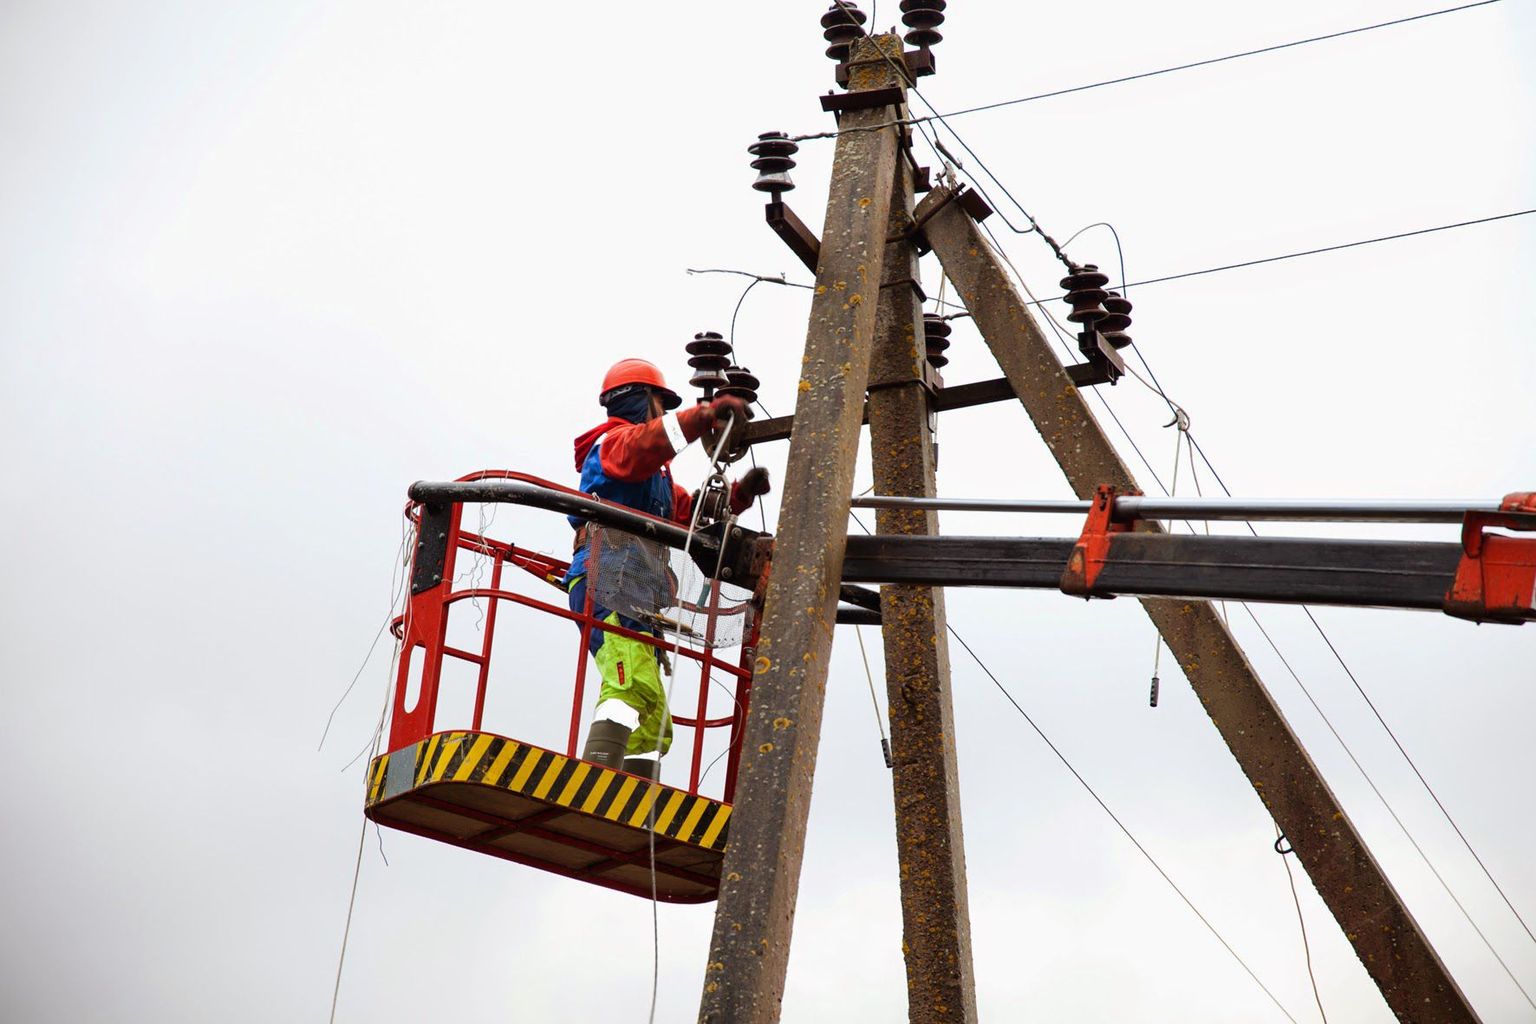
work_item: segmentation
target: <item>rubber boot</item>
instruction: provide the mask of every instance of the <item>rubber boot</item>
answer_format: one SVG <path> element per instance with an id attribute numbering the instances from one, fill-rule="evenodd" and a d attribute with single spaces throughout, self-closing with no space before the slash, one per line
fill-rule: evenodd
<path id="1" fill-rule="evenodd" d="M 609 768 L 618 769 L 622 767 L 627 744 L 631 729 L 619 723 L 606 719 L 600 719 L 592 723 L 582 755 L 583 760 Z"/>
<path id="2" fill-rule="evenodd" d="M 659 760 L 655 758 L 639 757 L 625 757 L 623 764 L 623 770 L 628 773 L 654 782 L 659 780 Z"/>

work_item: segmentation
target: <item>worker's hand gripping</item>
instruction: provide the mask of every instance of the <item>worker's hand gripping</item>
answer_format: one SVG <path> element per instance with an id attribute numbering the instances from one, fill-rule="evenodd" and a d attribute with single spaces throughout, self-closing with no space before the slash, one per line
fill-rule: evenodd
<path id="1" fill-rule="evenodd" d="M 708 439 L 709 449 L 712 453 L 717 449 L 723 452 L 730 452 L 736 449 L 741 443 L 750 414 L 747 404 L 739 397 L 732 395 L 714 397 L 711 406 L 715 425 Z"/>
<path id="2" fill-rule="evenodd" d="M 725 429 L 735 432 L 743 429 L 749 417 L 749 412 L 746 403 L 736 396 L 719 396 L 676 415 L 685 439 L 691 442 L 707 435 L 713 438 L 710 449 L 718 442 L 718 430 Z"/>
<path id="3" fill-rule="evenodd" d="M 754 467 L 746 472 L 735 484 L 734 490 L 749 503 L 753 499 L 770 493 L 771 485 L 768 470 L 761 467 Z"/>

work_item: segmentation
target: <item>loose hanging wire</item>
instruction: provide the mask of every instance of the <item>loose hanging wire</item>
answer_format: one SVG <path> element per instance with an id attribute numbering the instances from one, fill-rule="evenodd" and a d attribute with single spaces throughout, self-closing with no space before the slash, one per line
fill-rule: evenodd
<path id="1" fill-rule="evenodd" d="M 329 1020 L 334 1024 L 339 998 L 339 992 L 360 879 L 362 857 L 369 821 L 365 816 L 360 832 L 358 848 L 350 890 L 342 942 L 340 947 Z M 402 540 L 392 573 L 391 584 L 391 608 L 384 624 L 385 629 L 396 617 L 396 609 L 403 598 L 408 575 L 410 530 L 408 522 L 402 517 Z M 376 750 L 389 704 L 390 689 L 394 676 L 394 669 L 398 656 L 398 644 L 391 659 L 386 681 L 384 706 L 370 742 Z M 371 644 L 368 655 L 332 712 L 332 717 L 355 685 L 375 647 Z M 383 858 L 382 836 L 379 835 L 380 853 Z M 328 718 L 326 729 L 327 735 L 331 724 Z M 321 740 L 321 748 L 325 740 L 324 733 Z M 356 761 L 355 756 L 346 768 Z M 374 645 L 379 641 L 376 634 Z"/>
<path id="2" fill-rule="evenodd" d="M 659 900 L 656 867 L 655 823 L 657 801 L 652 801 L 647 813 L 647 830 L 653 925 L 653 974 L 648 1023 L 655 1024 L 659 990 Z M 679 629 L 673 631 L 672 664 L 669 670 L 665 704 L 669 718 L 680 655 L 681 633 Z M 724 473 L 720 458 L 726 441 L 731 435 L 736 424 L 734 413 L 720 433 L 714 452 L 710 455 L 711 479 Z M 696 501 L 693 506 L 682 552 L 685 559 L 689 556 L 703 505 Z M 659 726 L 657 730 L 657 743 L 654 753 L 659 771 L 666 735 L 666 728 Z M 718 563 L 710 585 L 718 586 L 720 567 Z"/>
<path id="3" fill-rule="evenodd" d="M 855 624 L 854 629 L 866 675 L 883 756 L 887 768 L 894 768 L 892 747 L 886 732 L 884 720 L 879 707 L 872 672 L 868 658 L 861 626 Z"/>
<path id="4" fill-rule="evenodd" d="M 1285 839 L 1284 832 L 1275 824 L 1276 838 L 1275 851 L 1280 855 L 1286 874 L 1293 902 L 1296 910 L 1306 969 L 1316 1004 L 1323 1024 L 1327 1024 L 1327 1018 L 1320 994 L 1320 990 L 1314 970 L 1306 925 L 1292 868 L 1287 856 L 1293 851 L 1280 848 Z"/>

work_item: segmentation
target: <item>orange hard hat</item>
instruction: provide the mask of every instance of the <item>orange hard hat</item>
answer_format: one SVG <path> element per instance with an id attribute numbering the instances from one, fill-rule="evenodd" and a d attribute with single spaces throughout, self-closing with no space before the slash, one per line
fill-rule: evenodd
<path id="1" fill-rule="evenodd" d="M 613 391 L 626 385 L 643 385 L 661 394 L 664 408 L 673 409 L 681 405 L 682 399 L 668 387 L 660 369 L 648 361 L 637 358 L 627 358 L 616 363 L 605 373 L 599 398 L 600 403 Z"/>

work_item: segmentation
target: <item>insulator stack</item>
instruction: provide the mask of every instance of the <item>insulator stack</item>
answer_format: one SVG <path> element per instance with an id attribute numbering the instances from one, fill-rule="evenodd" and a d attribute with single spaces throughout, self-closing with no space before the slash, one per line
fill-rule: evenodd
<path id="1" fill-rule="evenodd" d="M 952 330 L 951 325 L 937 313 L 925 313 L 923 327 L 927 361 L 933 366 L 940 369 L 950 361 L 944 353 L 950 346 L 949 336 Z"/>
<path id="2" fill-rule="evenodd" d="M 755 158 L 750 165 L 760 173 L 752 186 L 755 190 L 771 193 L 771 201 L 778 201 L 782 193 L 796 188 L 788 173 L 797 165 L 792 155 L 798 151 L 798 144 L 790 140 L 784 132 L 768 132 L 760 135 L 757 142 L 748 147 L 749 151 Z"/>
<path id="3" fill-rule="evenodd" d="M 1116 349 L 1123 348 L 1131 344 L 1132 339 L 1126 332 L 1132 322 L 1130 315 L 1132 303 L 1115 291 L 1108 291 L 1104 303 L 1107 314 L 1098 321 L 1097 328 L 1103 335 L 1106 342 Z"/>
<path id="4" fill-rule="evenodd" d="M 1073 309 L 1066 318 L 1070 321 L 1082 325 L 1084 330 L 1093 330 L 1106 313 L 1102 304 L 1109 294 L 1104 288 L 1109 279 L 1093 263 L 1075 267 L 1070 274 L 1061 280 L 1060 285 L 1067 293 L 1064 298 Z"/>
<path id="5" fill-rule="evenodd" d="M 706 399 L 729 384 L 727 369 L 730 365 L 731 346 L 716 332 L 699 332 L 685 347 L 689 355 L 688 364 L 696 371 L 690 379 L 690 385 L 703 389 Z"/>
<path id="6" fill-rule="evenodd" d="M 724 372 L 727 381 L 726 385 L 717 389 L 717 394 L 723 396 L 736 396 L 748 405 L 747 413 L 749 420 L 753 415 L 751 407 L 757 400 L 760 380 L 745 367 L 732 365 L 727 367 Z"/>
<path id="7" fill-rule="evenodd" d="M 848 62 L 852 43 L 866 34 L 862 27 L 867 20 L 867 16 L 852 3 L 835 0 L 820 20 L 824 38 L 829 44 L 825 52 L 827 57 L 840 63 Z"/>
<path id="8" fill-rule="evenodd" d="M 946 0 L 901 0 L 900 8 L 903 13 L 902 20 L 909 30 L 904 37 L 906 43 L 926 50 L 943 39 L 937 28 L 945 19 Z"/>

